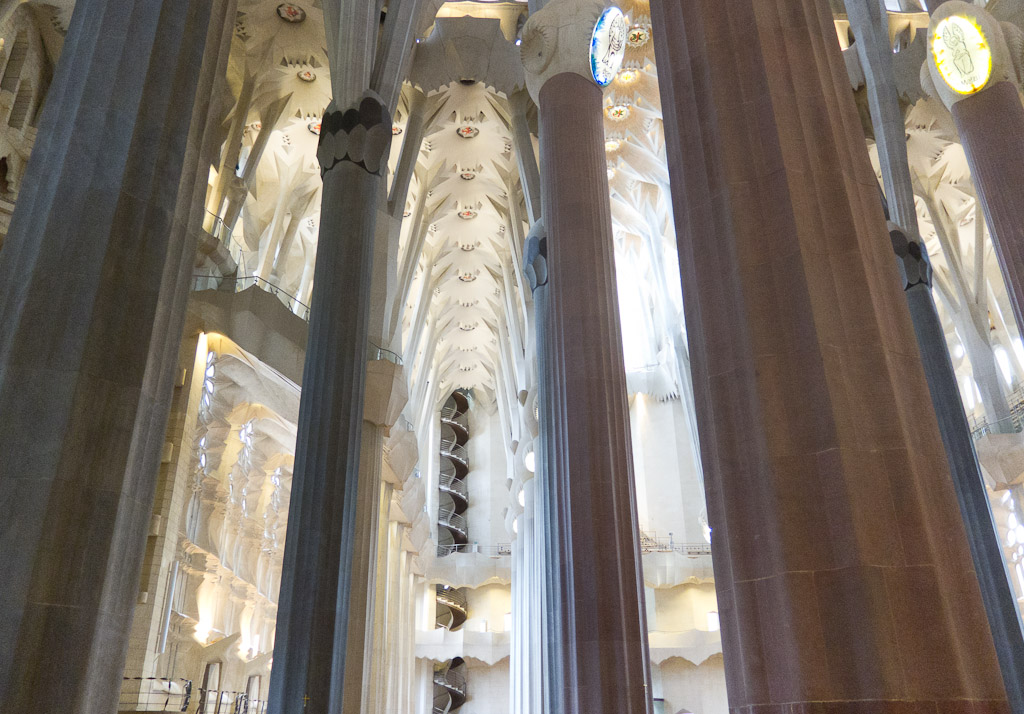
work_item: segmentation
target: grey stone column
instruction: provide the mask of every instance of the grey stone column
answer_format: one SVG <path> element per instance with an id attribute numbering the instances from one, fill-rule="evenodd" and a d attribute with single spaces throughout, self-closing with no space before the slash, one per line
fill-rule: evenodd
<path id="1" fill-rule="evenodd" d="M 359 472 L 361 434 L 366 377 L 370 286 L 377 210 L 384 194 L 381 178 L 391 140 L 391 114 L 376 96 L 368 92 L 359 104 L 342 111 L 332 105 L 324 116 L 318 154 L 324 178 L 324 194 L 298 430 L 289 519 L 289 536 L 286 540 L 269 708 L 277 714 L 320 714 L 342 710 Z"/>
<path id="2" fill-rule="evenodd" d="M 560 641 L 560 658 L 550 664 L 563 669 L 553 711 L 568 714 L 591 712 L 642 714 L 650 711 L 649 663 L 627 398 L 616 287 L 612 226 L 604 146 L 603 93 L 590 74 L 587 48 L 593 28 L 606 3 L 599 1 L 553 0 L 524 26 L 522 50 L 528 85 L 539 107 L 540 124 L 542 213 L 548 236 L 548 298 L 543 370 L 539 375 L 547 405 L 541 427 L 553 492 L 551 506 L 557 511 L 551 549 L 559 552 L 557 616 L 562 619 L 552 637 Z"/>
<path id="3" fill-rule="evenodd" d="M 356 513 L 351 579 L 351 600 L 349 609 L 343 714 L 355 714 L 372 711 L 366 707 L 372 684 L 370 680 L 375 643 L 376 595 L 379 579 L 378 574 L 378 549 L 387 549 L 387 542 L 380 540 L 381 525 L 387 523 L 389 498 L 381 504 L 384 433 L 393 426 L 407 401 L 407 388 L 403 368 L 389 361 L 373 360 L 367 366 L 357 502 L 360 506 Z"/>
<path id="4" fill-rule="evenodd" d="M 522 190 L 530 222 L 539 221 L 541 209 L 540 186 L 540 173 L 535 154 L 527 114 L 532 102 L 528 92 L 520 91 L 509 98 L 511 113 L 511 121 Z"/>
<path id="5" fill-rule="evenodd" d="M 409 114 L 405 129 L 405 136 L 390 193 L 388 209 L 391 216 L 400 217 L 405 207 L 410 185 L 422 147 L 428 104 L 427 98 L 423 91 L 412 87 L 409 99 Z"/>
<path id="6" fill-rule="evenodd" d="M 1024 713 L 1024 646 L 1018 602 L 1009 581 L 1009 576 L 993 519 L 990 503 L 959 392 L 944 333 L 931 293 L 931 270 L 922 242 L 908 238 L 898 227 L 890 224 L 890 236 L 896 253 L 927 380 L 966 529 L 968 540 L 1011 710 L 1016 714 Z"/>
<path id="7" fill-rule="evenodd" d="M 195 167 L 196 135 L 190 136 L 196 92 L 203 70 L 208 35 L 223 19 L 209 2 L 162 3 L 83 0 L 76 8 L 0 264 L 0 480 L 0 600 L 0 711 L 112 712 L 116 706 L 152 504 L 159 452 L 170 397 L 166 371 L 181 331 L 171 312 L 180 304 L 177 279 L 187 239 L 178 207 L 183 173 Z"/>
<path id="8" fill-rule="evenodd" d="M 559 695 L 564 689 L 561 664 L 564 660 L 563 649 L 564 636 L 555 636 L 564 632 L 561 583 L 559 577 L 564 556 L 554 545 L 558 512 L 555 507 L 557 500 L 553 470 L 556 459 L 552 452 L 552 440 L 545 430 L 546 425 L 555 423 L 552 401 L 548 396 L 549 387 L 542 377 L 537 382 L 540 430 L 534 448 L 535 459 L 536 527 L 535 554 L 540 556 L 543 570 L 539 586 L 542 593 L 542 638 L 535 646 L 539 648 L 541 657 L 542 679 L 540 685 L 544 712 L 561 712 Z M 549 374 L 549 358 L 547 346 L 548 305 L 547 239 L 543 221 L 538 221 L 533 226 L 525 248 L 525 272 L 532 291 L 538 375 Z"/>

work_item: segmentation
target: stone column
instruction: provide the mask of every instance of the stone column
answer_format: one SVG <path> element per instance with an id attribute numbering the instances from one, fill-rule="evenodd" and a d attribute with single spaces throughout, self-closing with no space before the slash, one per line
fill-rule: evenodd
<path id="1" fill-rule="evenodd" d="M 870 109 L 882 170 L 887 212 L 895 222 L 889 226 L 933 404 L 964 521 L 995 646 L 1011 706 L 1015 712 L 1024 712 L 1024 645 L 1017 602 L 1013 592 L 992 517 L 991 509 L 944 333 L 933 299 L 927 250 L 918 236 L 917 214 L 907 156 L 905 124 L 897 96 L 892 55 L 882 7 L 874 0 L 846 0 L 846 10 L 857 39 L 856 44 L 866 77 Z"/>
<path id="2" fill-rule="evenodd" d="M 541 208 L 540 187 L 541 180 L 528 120 L 528 110 L 533 105 L 528 91 L 521 91 L 512 95 L 509 99 L 511 114 L 511 127 L 513 134 L 521 185 L 528 216 L 531 224 L 539 220 Z"/>
<path id="3" fill-rule="evenodd" d="M 1024 110 L 1018 92 L 1016 73 L 1000 24 L 980 7 L 957 0 L 949 0 L 933 12 L 928 35 L 929 50 L 933 47 L 936 26 L 944 19 L 954 16 L 970 18 L 980 30 L 991 52 L 992 64 L 990 75 L 979 89 L 968 93 L 959 92 L 944 80 L 936 65 L 933 51 L 928 51 L 928 71 L 923 79 L 933 85 L 927 88 L 949 108 L 955 121 L 977 191 L 979 204 L 984 210 L 995 250 L 1007 288 L 1018 327 L 1024 326 L 1024 203 L 1020 202 L 1019 187 L 1024 185 Z"/>
<path id="4" fill-rule="evenodd" d="M 995 526 L 988 495 L 957 386 L 956 377 L 948 352 L 944 331 L 932 298 L 931 287 L 931 270 L 922 241 L 908 239 L 901 229 L 890 223 L 890 236 L 897 256 L 924 368 L 965 526 L 984 605 L 1012 711 L 1018 714 L 1024 711 L 1024 646 L 1019 609 Z"/>
<path id="5" fill-rule="evenodd" d="M 541 660 L 541 679 L 540 683 L 542 712 L 559 712 L 558 693 L 562 691 L 562 669 L 555 664 L 564 661 L 561 638 L 554 636 L 563 629 L 559 575 L 563 554 L 554 548 L 557 514 L 557 493 L 555 489 L 552 468 L 556 460 L 551 450 L 551 437 L 545 433 L 544 425 L 556 423 L 551 400 L 547 396 L 549 387 L 544 379 L 537 379 L 537 396 L 540 430 L 534 443 L 536 508 L 535 525 L 537 532 L 535 543 L 542 569 L 539 587 L 541 592 L 542 636 L 536 644 Z M 543 220 L 538 220 L 533 226 L 525 247 L 525 272 L 531 288 L 534 306 L 534 324 L 538 375 L 549 374 L 547 341 L 549 288 L 547 266 L 547 240 Z"/>
<path id="6" fill-rule="evenodd" d="M 382 616 L 375 607 L 378 584 L 378 550 L 389 545 L 379 538 L 381 519 L 386 520 L 388 499 L 382 504 L 382 477 L 384 436 L 397 420 L 407 400 L 406 380 L 401 366 L 385 360 L 374 360 L 367 365 L 367 384 L 365 393 L 357 503 L 361 506 L 356 513 L 351 580 L 351 601 L 349 609 L 343 714 L 356 714 L 373 711 L 366 706 L 371 685 L 370 677 L 373 658 L 376 620 Z"/>
<path id="7" fill-rule="evenodd" d="M 550 664 L 563 670 L 553 712 L 639 714 L 650 711 L 648 649 L 644 610 L 629 422 L 616 287 L 611 217 L 604 145 L 602 91 L 591 76 L 589 60 L 590 36 L 607 3 L 600 0 L 553 0 L 529 19 L 523 31 L 522 52 L 528 87 L 540 110 L 541 165 L 550 169 L 541 176 L 542 213 L 547 231 L 549 293 L 544 368 L 539 377 L 548 406 L 541 427 L 554 491 L 555 531 L 551 548 L 559 552 L 558 592 L 559 630 L 551 635 L 561 645 L 561 657 Z"/>
<path id="8" fill-rule="evenodd" d="M 383 199 L 382 175 L 391 141 L 391 114 L 376 95 L 368 92 L 358 104 L 341 111 L 332 104 L 324 116 L 317 156 L 323 171 L 324 194 L 298 430 L 289 519 L 289 536 L 286 540 L 270 695 L 270 709 L 280 714 L 318 714 L 342 711 L 353 556 L 368 339 L 369 299 L 377 208 Z"/>
<path id="9" fill-rule="evenodd" d="M 732 0 L 728 3 L 651 1 L 695 391 L 731 712 L 770 714 L 814 709 L 841 712 L 928 710 L 1006 712 L 1008 707 L 957 503 L 878 198 L 878 194 L 828 8 L 801 0 Z"/>
<path id="10" fill-rule="evenodd" d="M 77 6 L 39 128 L 39 134 L 0 262 L 0 555 L 0 602 L 0 711 L 112 712 L 116 707 L 153 498 L 159 451 L 170 399 L 170 383 L 158 366 L 173 360 L 181 327 L 170 341 L 160 327 L 173 324 L 175 278 L 186 237 L 176 210 L 181 177 L 194 160 L 190 130 L 209 29 L 219 23 L 209 2 L 162 3 L 85 0 Z"/>

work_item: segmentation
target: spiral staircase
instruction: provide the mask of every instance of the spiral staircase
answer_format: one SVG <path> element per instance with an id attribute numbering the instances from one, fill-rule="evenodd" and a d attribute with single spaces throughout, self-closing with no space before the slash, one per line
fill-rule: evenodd
<path id="1" fill-rule="evenodd" d="M 439 583 L 436 587 L 436 627 L 456 631 L 464 624 L 468 616 L 468 609 L 466 596 L 463 588 L 454 588 Z"/>
<path id="2" fill-rule="evenodd" d="M 467 698 L 468 693 L 465 672 L 465 663 L 462 658 L 457 657 L 436 667 L 433 676 L 434 691 L 433 702 L 433 714 L 447 714 L 461 708 Z"/>
<path id="3" fill-rule="evenodd" d="M 468 525 L 465 516 L 468 506 L 468 491 L 465 480 L 469 470 L 468 454 L 465 446 L 469 438 L 468 417 L 469 402 L 465 393 L 456 390 L 447 400 L 441 410 L 440 460 L 438 524 L 438 557 L 445 557 L 469 542 Z"/>

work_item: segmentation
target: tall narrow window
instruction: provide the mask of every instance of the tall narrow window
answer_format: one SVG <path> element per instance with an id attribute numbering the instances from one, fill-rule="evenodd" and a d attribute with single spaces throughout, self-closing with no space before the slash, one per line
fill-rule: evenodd
<path id="1" fill-rule="evenodd" d="M 217 714 L 218 710 L 218 703 L 220 684 L 220 674 L 221 662 L 208 662 L 205 668 L 199 706 L 199 714 Z"/>
<path id="2" fill-rule="evenodd" d="M 30 109 L 33 97 L 33 90 L 31 84 L 27 82 L 23 82 L 19 88 L 10 114 L 8 120 L 8 125 L 15 129 L 22 129 Z"/>
<path id="3" fill-rule="evenodd" d="M 0 79 L 0 89 L 9 91 L 13 93 L 17 90 L 21 73 L 28 53 L 28 43 L 26 31 L 22 30 L 18 32 L 5 68 L 2 79 Z"/>

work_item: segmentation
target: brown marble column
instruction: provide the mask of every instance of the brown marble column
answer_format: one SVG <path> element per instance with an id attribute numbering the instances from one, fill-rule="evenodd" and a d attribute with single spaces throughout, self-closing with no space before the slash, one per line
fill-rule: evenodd
<path id="1" fill-rule="evenodd" d="M 1017 325 L 1024 325 L 1024 203 L 1021 199 L 1021 190 L 1024 185 L 1024 110 L 1016 86 L 1004 80 L 953 104 L 951 109 L 967 158 L 980 203 L 984 208 L 994 247 L 1007 287 Z"/>
<path id="2" fill-rule="evenodd" d="M 701 443 L 731 712 L 1007 712 L 1008 706 L 907 308 L 892 260 L 892 250 L 827 4 L 793 0 L 651 1 Z"/>
<path id="3" fill-rule="evenodd" d="M 645 714 L 651 710 L 649 661 L 630 436 L 603 127 L 603 92 L 591 75 L 588 56 L 589 38 L 605 4 L 591 0 L 553 0 L 524 26 L 522 51 L 529 89 L 539 108 L 542 215 L 547 232 L 548 297 L 541 391 L 546 401 L 540 423 L 552 503 L 550 548 L 558 553 L 547 576 L 555 581 L 546 586 L 559 613 L 550 620 L 558 658 L 548 660 L 557 689 L 550 702 L 556 714 Z"/>
<path id="4" fill-rule="evenodd" d="M 209 41 L 223 48 L 218 35 L 225 17 L 222 3 L 84 0 L 76 7 L 0 265 L 0 573 L 0 711 L 110 712 L 116 708 L 167 412 L 173 358 L 180 335 L 181 265 L 190 261 L 186 224 L 193 185 L 183 175 L 197 168 L 208 107 L 196 98 L 197 87 L 211 84 L 217 68 L 203 59 Z"/>
<path id="5" fill-rule="evenodd" d="M 572 72 L 549 78 L 540 93 L 541 166 L 559 167 L 542 174 L 542 207 L 548 234 L 550 296 L 545 386 L 559 423 L 541 426 L 551 438 L 550 450 L 557 463 L 551 476 L 558 481 L 556 548 L 566 553 L 560 577 L 570 613 L 565 620 L 565 712 L 647 713 L 647 649 L 628 409 L 618 308 L 603 128 L 602 91 L 594 83 Z"/>

